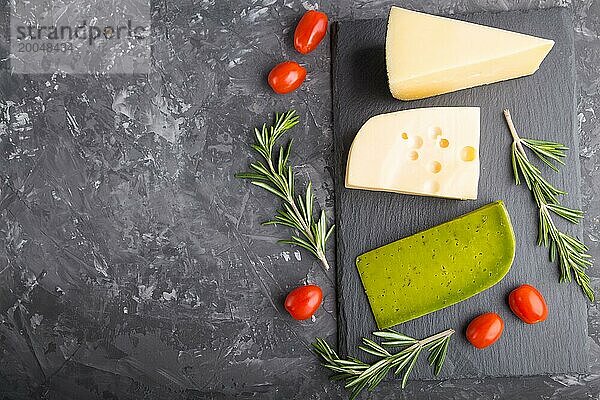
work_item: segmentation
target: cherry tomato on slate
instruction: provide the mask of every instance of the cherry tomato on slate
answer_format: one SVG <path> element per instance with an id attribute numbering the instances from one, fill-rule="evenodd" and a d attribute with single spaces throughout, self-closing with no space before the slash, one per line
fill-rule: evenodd
<path id="1" fill-rule="evenodd" d="M 305 320 L 311 317 L 320 306 L 323 298 L 322 289 L 316 285 L 306 285 L 295 288 L 287 296 L 284 305 L 286 309 L 295 320 Z"/>
<path id="2" fill-rule="evenodd" d="M 526 323 L 533 324 L 543 321 L 547 318 L 548 310 L 545 300 L 541 293 L 534 287 L 526 284 L 525 284 L 518 287 L 511 292 L 508 299 L 510 308 L 516 316 Z"/>
<path id="3" fill-rule="evenodd" d="M 296 28 L 294 35 L 294 46 L 297 51 L 303 54 L 308 54 L 316 48 L 322 40 L 326 34 L 328 23 L 328 18 L 325 13 L 313 10 L 308 10 L 300 20 Z"/>
<path id="4" fill-rule="evenodd" d="M 491 345 L 499 339 L 504 329 L 504 323 L 501 317 L 495 313 L 485 313 L 473 319 L 469 324 L 466 331 L 467 340 L 474 346 L 479 349 L 482 349 Z"/>
<path id="5" fill-rule="evenodd" d="M 271 87 L 276 93 L 281 94 L 289 93 L 295 90 L 304 82 L 307 73 L 305 68 L 293 61 L 286 61 L 275 66 L 270 72 L 268 76 L 268 82 Z"/>

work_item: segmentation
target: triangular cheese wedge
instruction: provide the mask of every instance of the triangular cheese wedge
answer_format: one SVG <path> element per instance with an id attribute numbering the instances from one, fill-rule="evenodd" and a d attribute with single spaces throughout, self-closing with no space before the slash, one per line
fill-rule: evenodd
<path id="1" fill-rule="evenodd" d="M 390 89 L 394 97 L 403 100 L 419 99 L 467 88 L 533 74 L 538 68 L 553 46 L 553 41 L 523 34 L 408 10 L 392 6 L 389 17 L 386 44 L 386 60 Z"/>

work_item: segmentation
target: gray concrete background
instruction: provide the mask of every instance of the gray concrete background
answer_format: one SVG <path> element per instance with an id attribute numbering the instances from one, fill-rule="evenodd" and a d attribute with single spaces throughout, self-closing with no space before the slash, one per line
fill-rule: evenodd
<path id="1" fill-rule="evenodd" d="M 308 347 L 316 336 L 336 341 L 334 270 L 325 273 L 309 253 L 275 243 L 287 235 L 286 229 L 260 226 L 275 210 L 272 197 L 232 177 L 247 167 L 252 128 L 267 121 L 270 113 L 295 108 L 301 116 L 292 156 L 300 180 L 312 179 L 319 206 L 333 216 L 331 107 L 329 41 L 306 57 L 294 52 L 291 41 L 294 25 L 305 9 L 317 6 L 335 19 L 383 17 L 392 4 L 441 14 L 567 5 L 562 1 L 327 1 L 263 0 L 259 1 L 167 0 L 152 4 L 155 38 L 152 73 L 146 76 L 114 76 L 11 75 L 6 69 L 0 75 L 0 399 L 160 399 L 299 398 L 322 399 L 346 397 L 343 387 L 330 382 Z M 386 383 L 365 398 L 482 399 L 600 399 L 600 314 L 596 304 L 589 307 L 590 375 L 412 382 L 404 392 L 394 383 Z M 600 254 L 600 161 L 600 125 L 595 114 L 600 102 L 600 2 L 574 1 L 581 149 L 586 240 L 596 260 Z M 325 290 L 325 302 L 313 321 L 299 323 L 291 320 L 281 305 L 289 289 L 306 282 L 317 283 Z M 287 58 L 306 63 L 310 75 L 302 89 L 288 96 L 274 96 L 265 82 L 269 67 Z M 597 267 L 591 271 L 596 291 L 600 290 Z M 330 259 L 333 263 L 333 242 L 329 245 Z"/>

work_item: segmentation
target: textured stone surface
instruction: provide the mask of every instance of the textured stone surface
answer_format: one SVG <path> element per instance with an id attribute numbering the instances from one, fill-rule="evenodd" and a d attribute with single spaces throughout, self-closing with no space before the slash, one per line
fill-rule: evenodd
<path id="1" fill-rule="evenodd" d="M 571 148 L 577 148 L 572 14 L 568 8 L 556 7 L 552 9 L 468 14 L 467 20 L 553 39 L 556 43 L 539 70 L 531 76 L 415 101 L 399 102 L 389 95 L 383 50 L 387 28 L 386 19 L 341 22 L 336 25 L 332 66 L 334 118 L 333 122 L 335 170 L 335 212 L 337 227 L 336 275 L 338 306 L 338 349 L 345 354 L 354 354 L 363 337 L 368 337 L 376 326 L 356 265 L 356 257 L 362 253 L 448 221 L 498 199 L 503 199 L 511 219 L 517 244 L 513 266 L 500 282 L 471 299 L 402 324 L 398 329 L 411 336 L 423 336 L 451 327 L 462 333 L 471 319 L 483 312 L 494 311 L 504 319 L 506 333 L 499 342 L 482 352 L 473 347 L 462 334 L 455 336 L 440 378 L 538 375 L 588 371 L 587 325 L 587 301 L 578 287 L 573 285 L 557 285 L 558 273 L 548 261 L 548 250 L 538 247 L 535 240 L 538 212 L 528 191 L 515 185 L 509 154 L 511 137 L 501 110 L 505 107 L 510 109 L 521 134 L 548 140 L 556 140 Z M 481 173 L 477 200 L 463 201 L 346 189 L 344 183 L 347 155 L 357 132 L 370 116 L 405 109 L 424 107 L 442 107 L 450 105 L 480 107 L 481 133 L 479 148 Z M 504 299 L 510 291 L 523 282 L 534 285 L 544 294 L 550 310 L 547 321 L 534 327 L 523 324 L 510 310 Z M 547 177 L 569 193 L 564 204 L 581 205 L 579 161 L 575 150 L 567 160 L 569 167 Z M 430 367 L 423 361 L 414 370 L 413 378 L 433 378 Z M 579 237 L 583 237 L 583 226 L 557 222 L 561 229 Z M 356 31 L 365 32 L 362 36 L 353 36 Z M 407 130 L 409 137 L 417 132 Z"/>
<path id="2" fill-rule="evenodd" d="M 331 108 L 328 42 L 306 57 L 296 54 L 290 43 L 294 25 L 305 8 L 317 6 L 335 19 L 383 16 L 392 3 L 430 12 L 449 13 L 553 6 L 562 1 L 352 1 L 318 2 L 290 0 L 230 1 L 166 1 L 153 3 L 153 24 L 156 36 L 153 71 L 149 76 L 21 76 L 0 72 L 0 397 L 10 399 L 38 398 L 61 399 L 305 398 L 324 399 L 346 396 L 341 385 L 328 382 L 327 375 L 308 350 L 315 335 L 335 341 L 334 271 L 324 272 L 308 253 L 279 245 L 276 240 L 287 235 L 286 229 L 260 226 L 275 211 L 272 197 L 232 177 L 247 166 L 252 127 L 263 123 L 270 112 L 296 108 L 302 117 L 302 125 L 293 132 L 297 142 L 292 156 L 300 178 L 312 178 L 320 206 L 333 216 Z M 596 304 L 589 307 L 591 375 L 413 382 L 404 392 L 387 382 L 369 396 L 378 399 L 417 398 L 472 399 L 597 398 L 600 391 L 600 314 Z M 600 101 L 600 3 L 588 0 L 574 2 L 584 205 L 586 211 L 585 238 L 596 258 L 600 255 L 600 138 L 600 124 L 595 113 Z M 318 283 L 325 289 L 325 302 L 313 321 L 298 323 L 286 316 L 281 301 L 290 289 L 304 282 Z M 301 90 L 289 96 L 274 96 L 265 83 L 265 74 L 274 63 L 289 58 L 305 62 L 311 75 Z M 600 290 L 600 273 L 593 269 L 594 286 Z"/>

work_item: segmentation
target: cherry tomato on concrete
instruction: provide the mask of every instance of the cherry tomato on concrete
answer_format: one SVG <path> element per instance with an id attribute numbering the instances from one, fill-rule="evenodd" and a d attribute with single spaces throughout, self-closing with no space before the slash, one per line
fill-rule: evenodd
<path id="1" fill-rule="evenodd" d="M 524 284 L 513 290 L 509 295 L 509 305 L 514 314 L 523 321 L 529 324 L 534 324 L 545 320 L 548 315 L 548 309 L 544 298 L 540 292 L 534 287 L 530 285 Z"/>
<path id="2" fill-rule="evenodd" d="M 479 349 L 482 349 L 491 345 L 499 339 L 504 329 L 504 323 L 501 317 L 495 313 L 485 313 L 473 319 L 469 324 L 466 331 L 467 340 L 474 346 Z"/>
<path id="3" fill-rule="evenodd" d="M 305 68 L 293 61 L 287 61 L 276 65 L 270 72 L 268 76 L 268 82 L 271 87 L 276 93 L 281 94 L 289 93 L 295 90 L 304 82 L 307 73 Z"/>
<path id="4" fill-rule="evenodd" d="M 328 18 L 325 13 L 313 10 L 308 10 L 300 20 L 296 28 L 294 35 L 294 46 L 297 51 L 303 54 L 308 54 L 316 48 L 322 40 L 326 34 L 328 23 Z"/>
<path id="5" fill-rule="evenodd" d="M 295 320 L 305 320 L 311 317 L 320 306 L 323 298 L 322 289 L 316 285 L 306 285 L 295 288 L 287 296 L 284 305 L 286 309 Z"/>

